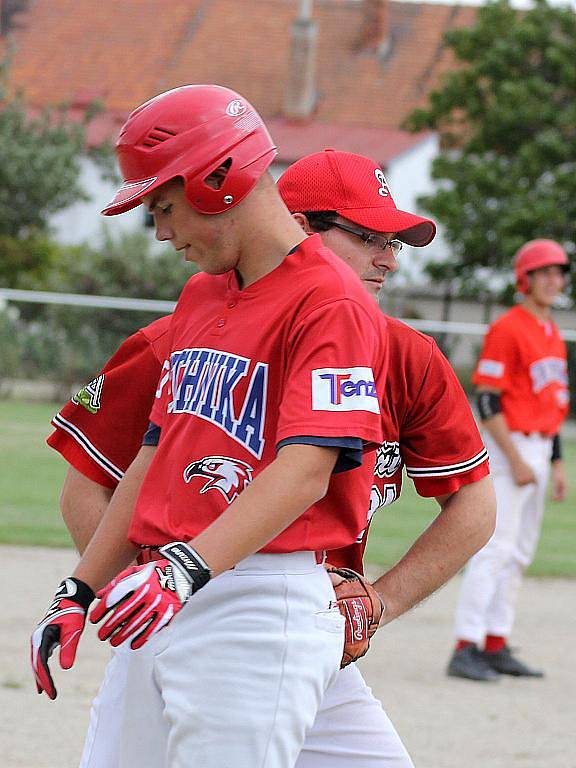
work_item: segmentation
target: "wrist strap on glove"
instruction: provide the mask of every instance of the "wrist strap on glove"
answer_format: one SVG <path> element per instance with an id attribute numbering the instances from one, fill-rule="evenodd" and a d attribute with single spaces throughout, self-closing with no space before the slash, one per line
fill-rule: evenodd
<path id="1" fill-rule="evenodd" d="M 173 565 L 173 575 L 177 592 L 187 594 L 188 597 L 204 586 L 210 580 L 212 575 L 208 566 L 201 556 L 189 545 L 183 542 L 175 541 L 159 548 L 159 552 Z"/>
<path id="2" fill-rule="evenodd" d="M 78 604 L 87 612 L 90 605 L 95 598 L 95 593 L 88 584 L 74 577 L 68 577 L 61 582 L 56 592 L 51 608 L 57 603 L 58 605 L 63 599 L 67 599 Z"/>

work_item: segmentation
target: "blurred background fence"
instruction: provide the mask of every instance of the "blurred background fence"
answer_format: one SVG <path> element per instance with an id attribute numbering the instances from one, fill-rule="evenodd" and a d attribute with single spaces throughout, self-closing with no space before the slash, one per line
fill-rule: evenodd
<path id="1" fill-rule="evenodd" d="M 40 400 L 63 400 L 94 376 L 126 337 L 156 319 L 171 312 L 175 305 L 175 301 L 0 288 L 0 395 Z M 414 328 L 434 337 L 452 364 L 465 390 L 471 394 L 471 374 L 480 349 L 482 339 L 488 327 L 487 323 L 413 318 L 400 318 Z M 569 371 L 572 391 L 573 415 L 576 408 L 576 330 L 565 329 L 561 331 L 569 350 Z M 410 299 L 405 296 L 405 302 L 410 304 Z"/>

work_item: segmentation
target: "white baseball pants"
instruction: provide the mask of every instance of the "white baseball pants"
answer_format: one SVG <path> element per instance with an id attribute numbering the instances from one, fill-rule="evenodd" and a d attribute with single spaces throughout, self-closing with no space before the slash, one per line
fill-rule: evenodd
<path id="1" fill-rule="evenodd" d="M 295 768 L 413 768 L 413 763 L 388 717 L 364 681 L 355 664 L 340 670 L 325 692 L 295 764 Z M 117 768 L 130 763 L 128 757 L 123 764 L 121 758 L 125 718 L 138 720 L 145 731 L 152 727 L 147 692 L 142 691 L 143 698 L 126 706 L 127 686 L 131 659 L 147 649 L 137 652 L 122 647 L 115 652 L 107 668 L 104 680 L 92 707 L 91 718 L 80 768 Z M 145 765 L 153 765 L 157 768 L 170 765 L 158 751 L 153 729 L 142 748 L 149 753 Z M 330 655 L 331 633 L 325 639 L 329 646 L 305 663 L 319 663 L 325 653 Z M 225 713 L 219 711 L 218 720 L 213 724 L 218 734 L 226 731 Z M 241 768 L 245 764 L 238 761 L 236 751 L 232 750 L 235 768 Z M 247 664 L 253 671 L 255 659 L 250 659 Z M 241 683 L 235 680 L 230 683 L 234 688 Z M 298 700 L 294 705 L 297 710 L 302 706 Z M 166 739 L 162 734 L 160 744 Z"/>
<path id="2" fill-rule="evenodd" d="M 258 554 L 244 560 L 234 569 L 221 574 L 197 593 L 168 626 L 138 651 L 120 650 L 111 662 L 91 720 L 81 768 L 184 768 L 196 763 L 204 768 L 293 768 L 327 689 L 338 674 L 343 644 L 344 620 L 336 607 L 329 608 L 335 594 L 325 569 L 316 563 L 314 553 L 304 552 L 279 555 Z"/>
<path id="3" fill-rule="evenodd" d="M 531 466 L 537 479 L 536 483 L 520 487 L 515 484 L 506 457 L 488 433 L 483 435 L 489 455 L 491 472 L 497 500 L 497 515 L 495 532 L 487 544 L 471 558 L 465 569 L 455 617 L 455 637 L 480 644 L 487 634 L 509 637 L 513 627 L 517 599 L 524 571 L 533 559 L 539 539 L 549 476 L 552 440 L 537 433 L 528 434 L 512 432 L 511 437 L 524 461 Z"/>

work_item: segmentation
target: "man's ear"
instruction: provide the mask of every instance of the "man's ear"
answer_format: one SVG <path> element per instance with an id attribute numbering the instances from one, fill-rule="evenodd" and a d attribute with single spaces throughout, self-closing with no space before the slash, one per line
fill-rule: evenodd
<path id="1" fill-rule="evenodd" d="M 225 180 L 231 165 L 231 159 L 228 159 L 208 176 L 204 179 L 204 183 L 211 188 L 215 190 L 220 190 Z"/>
<path id="2" fill-rule="evenodd" d="M 298 212 L 292 214 L 293 219 L 299 224 L 304 231 L 307 235 L 313 234 L 313 230 L 311 228 L 308 220 L 305 214 Z"/>

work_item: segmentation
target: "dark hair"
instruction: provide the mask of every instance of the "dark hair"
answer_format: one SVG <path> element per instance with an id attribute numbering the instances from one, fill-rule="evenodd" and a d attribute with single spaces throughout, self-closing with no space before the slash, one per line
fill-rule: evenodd
<path id="1" fill-rule="evenodd" d="M 322 232 L 331 229 L 338 215 L 337 211 L 333 210 L 325 210 L 323 211 L 302 211 L 303 215 L 305 215 L 311 228 L 316 232 Z"/>

